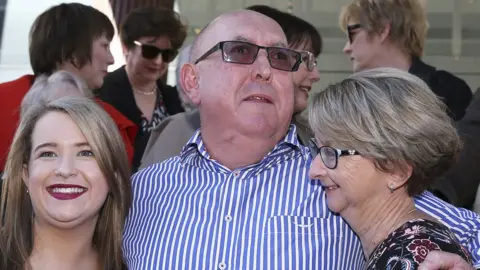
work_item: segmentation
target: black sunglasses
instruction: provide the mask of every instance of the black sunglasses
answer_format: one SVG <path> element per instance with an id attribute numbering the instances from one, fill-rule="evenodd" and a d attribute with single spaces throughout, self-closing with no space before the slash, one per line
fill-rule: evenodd
<path id="1" fill-rule="evenodd" d="M 351 45 L 352 41 L 353 43 L 353 38 L 356 33 L 354 32 L 353 31 L 362 27 L 362 25 L 360 24 L 355 24 L 351 25 L 347 25 L 347 33 L 348 39 Z"/>
<path id="2" fill-rule="evenodd" d="M 353 150 L 342 150 L 327 146 L 318 147 L 318 145 L 313 137 L 309 142 L 309 146 L 311 155 L 313 160 L 319 153 L 322 161 L 327 168 L 331 169 L 335 169 L 338 164 L 338 158 L 342 156 L 349 155 L 360 155 L 359 151 Z"/>
<path id="3" fill-rule="evenodd" d="M 147 44 L 140 43 L 139 41 L 134 41 L 134 44 L 140 47 L 141 47 L 143 57 L 150 60 L 156 58 L 160 54 L 162 55 L 162 59 L 163 61 L 168 63 L 174 60 L 178 53 L 178 51 L 173 49 L 160 49 L 155 46 Z"/>
<path id="4" fill-rule="evenodd" d="M 230 63 L 245 64 L 251 64 L 255 61 L 260 49 L 265 49 L 267 53 L 267 57 L 272 68 L 285 71 L 297 71 L 302 60 L 299 52 L 290 49 L 279 47 L 266 47 L 242 41 L 223 41 L 218 43 L 199 58 L 196 60 L 195 65 L 196 64 L 203 60 L 218 50 L 222 50 L 222 55 L 223 61 Z"/>
<path id="5" fill-rule="evenodd" d="M 317 65 L 317 61 L 315 58 L 314 54 L 308 51 L 300 51 L 303 63 L 304 61 L 308 70 L 309 71 L 313 71 L 313 70 Z"/>

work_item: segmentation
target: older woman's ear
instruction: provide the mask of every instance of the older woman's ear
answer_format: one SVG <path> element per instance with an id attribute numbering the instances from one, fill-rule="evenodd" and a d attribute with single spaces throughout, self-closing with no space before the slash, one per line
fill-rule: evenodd
<path id="1" fill-rule="evenodd" d="M 390 190 L 392 192 L 406 185 L 407 182 L 410 178 L 412 174 L 413 169 L 411 165 L 409 164 L 405 164 L 404 163 L 403 168 L 399 168 L 390 173 L 390 177 L 387 178 L 387 186 Z"/>

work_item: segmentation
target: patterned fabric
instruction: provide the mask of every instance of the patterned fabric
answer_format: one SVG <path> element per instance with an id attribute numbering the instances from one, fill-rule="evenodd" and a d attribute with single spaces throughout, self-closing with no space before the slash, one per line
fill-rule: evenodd
<path id="1" fill-rule="evenodd" d="M 319 181 L 309 179 L 308 174 L 311 158 L 307 148 L 299 144 L 295 126 L 292 125 L 285 137 L 258 163 L 232 171 L 210 157 L 202 140 L 201 134 L 198 130 L 183 149 L 181 155 L 151 166 L 136 173 L 132 178 L 133 202 L 124 230 L 123 247 L 125 260 L 130 270 L 175 269 L 316 269 L 353 269 L 363 269 L 366 263 L 359 240 L 343 219 L 327 210 L 325 194 Z M 474 213 L 464 209 L 456 208 L 426 192 L 415 198 L 416 207 L 436 218 L 452 230 L 464 246 L 474 255 L 475 263 L 480 264 L 479 240 L 480 217 Z"/>
<path id="2" fill-rule="evenodd" d="M 416 219 L 408 222 L 403 225 L 396 230 L 389 234 L 387 238 L 379 244 L 369 258 L 367 269 L 386 269 L 391 270 L 395 269 L 402 270 L 414 270 L 422 263 L 430 251 L 439 250 L 457 254 L 463 257 L 466 261 L 471 263 L 471 255 L 460 245 L 455 236 L 448 228 L 438 223 L 422 219 Z"/>
<path id="3" fill-rule="evenodd" d="M 169 116 L 169 115 L 164 105 L 163 101 L 163 97 L 160 91 L 157 91 L 157 101 L 156 106 L 152 115 L 152 117 L 150 121 L 143 115 L 141 117 L 141 125 L 143 133 L 149 133 L 157 126 L 167 117 Z"/>

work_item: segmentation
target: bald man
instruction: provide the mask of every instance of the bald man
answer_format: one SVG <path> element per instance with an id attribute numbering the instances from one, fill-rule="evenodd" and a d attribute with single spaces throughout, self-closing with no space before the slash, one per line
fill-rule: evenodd
<path id="1" fill-rule="evenodd" d="M 342 219 L 328 211 L 324 192 L 318 180 L 309 180 L 307 172 L 311 160 L 310 151 L 298 142 L 295 126 L 289 124 L 293 113 L 294 89 L 291 76 L 301 62 L 300 53 L 287 49 L 286 38 L 279 25 L 270 18 L 252 11 L 235 11 L 220 16 L 210 23 L 193 43 L 189 62 L 182 67 L 180 78 L 185 92 L 200 112 L 201 129 L 191 137 L 179 156 L 149 167 L 135 174 L 132 180 L 134 199 L 124 232 L 124 257 L 130 270 L 169 269 L 362 269 L 364 258 L 360 242 Z M 418 208 L 439 218 L 456 232 L 462 232 L 463 226 L 477 226 L 472 220 L 462 220 L 463 213 L 429 194 L 424 194 L 416 200 Z M 462 243 L 472 241 L 475 236 L 462 236 Z"/>

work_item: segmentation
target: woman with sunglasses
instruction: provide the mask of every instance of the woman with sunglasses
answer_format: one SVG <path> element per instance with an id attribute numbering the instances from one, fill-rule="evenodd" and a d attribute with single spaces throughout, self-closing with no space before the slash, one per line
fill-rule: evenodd
<path id="1" fill-rule="evenodd" d="M 309 111 L 309 120 L 315 135 L 311 145 L 311 151 L 313 158 L 309 174 L 312 179 L 319 179 L 326 193 L 327 204 L 330 210 L 340 214 L 359 236 L 367 262 L 367 269 L 417 269 L 431 250 L 441 250 L 451 253 L 455 253 L 470 262 L 470 255 L 459 243 L 452 232 L 434 217 L 426 214 L 415 207 L 414 196 L 423 193 L 433 180 L 443 173 L 455 162 L 461 143 L 454 126 L 446 112 L 444 105 L 420 78 L 403 71 L 389 68 L 381 68 L 357 73 L 339 83 L 333 84 L 314 96 Z"/>
<path id="2" fill-rule="evenodd" d="M 139 130 L 135 140 L 134 147 L 133 172 L 137 170 L 152 129 L 168 116 L 184 111 L 178 93 L 175 88 L 162 83 L 162 78 L 168 70 L 168 65 L 176 56 L 186 37 L 186 28 L 181 22 L 178 14 L 172 10 L 151 8 L 141 8 L 130 13 L 120 27 L 120 35 L 126 59 L 126 65 L 107 75 L 103 86 L 95 91 L 99 98 L 112 105 L 138 126 Z"/>

